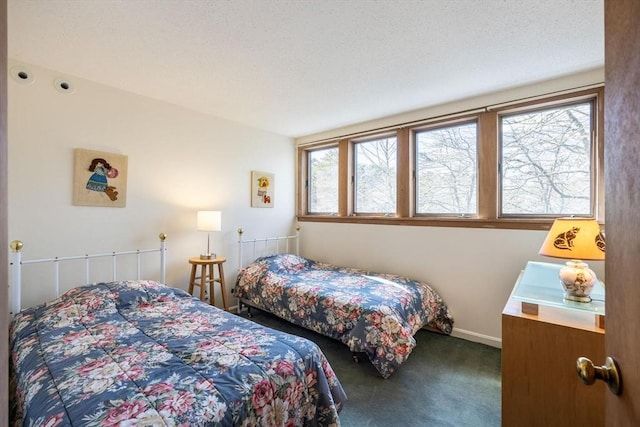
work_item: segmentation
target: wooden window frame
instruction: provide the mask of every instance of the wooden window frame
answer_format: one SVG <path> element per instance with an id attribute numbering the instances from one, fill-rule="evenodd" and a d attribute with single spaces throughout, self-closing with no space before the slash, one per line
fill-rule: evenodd
<path id="1" fill-rule="evenodd" d="M 298 182 L 303 186 L 303 190 L 299 192 L 298 199 L 298 210 L 305 209 L 308 215 L 317 216 L 321 215 L 328 216 L 326 215 L 334 216 L 334 213 L 316 212 L 311 212 L 308 210 L 309 206 L 309 196 L 310 186 L 309 188 L 310 168 L 309 157 L 310 153 L 326 149 L 338 148 L 338 169 L 339 167 L 338 180 L 339 185 L 338 192 L 338 209 L 336 214 L 339 214 L 340 210 L 341 197 L 340 194 L 340 184 L 342 177 L 340 174 L 340 163 L 341 155 L 339 145 L 334 143 L 335 144 L 326 144 L 313 147 L 313 149 L 307 149 L 302 152 L 299 149 L 298 160 Z"/>
<path id="2" fill-rule="evenodd" d="M 399 177 L 406 174 L 399 171 L 400 164 L 398 158 L 399 144 L 397 131 L 369 135 L 362 138 L 356 138 L 348 140 L 348 148 L 350 155 L 349 160 L 351 164 L 349 179 L 349 185 L 350 189 L 349 196 L 351 203 L 350 215 L 364 217 L 389 217 L 389 213 L 356 212 L 356 205 L 357 189 L 356 180 L 356 163 L 357 159 L 356 152 L 356 145 L 369 142 L 392 138 L 396 138 L 396 212 L 390 215 L 397 216 L 399 204 L 398 199 L 398 187 Z"/>
<path id="3" fill-rule="evenodd" d="M 467 116 L 463 115 L 452 119 L 436 121 L 427 125 L 414 127 L 410 128 L 411 136 L 411 144 L 410 148 L 413 154 L 411 165 L 413 169 L 411 172 L 413 182 L 412 189 L 412 194 L 415 200 L 417 197 L 417 167 L 416 163 L 417 139 L 417 134 L 423 131 L 435 130 L 467 124 L 476 124 L 476 165 L 477 180 L 476 191 L 477 205 L 475 213 L 454 214 L 436 213 L 418 213 L 416 204 L 414 203 L 411 211 L 414 217 L 439 219 L 454 218 L 463 218 L 474 219 L 481 218 L 479 211 L 479 177 L 481 172 L 478 158 L 480 154 L 479 115 L 474 114 Z"/>
<path id="4" fill-rule="evenodd" d="M 547 107 L 565 105 L 591 99 L 594 103 L 593 125 L 592 174 L 593 185 L 592 196 L 595 218 L 604 225 L 604 87 L 600 85 L 592 88 L 555 95 L 544 96 L 486 107 L 467 113 L 463 112 L 456 114 L 388 127 L 383 130 L 373 130 L 361 133 L 356 136 L 349 135 L 322 142 L 307 144 L 298 147 L 298 168 L 297 219 L 301 222 L 315 222 L 448 227 L 547 230 L 556 216 L 519 217 L 515 216 L 501 217 L 499 213 L 500 186 L 498 168 L 500 146 L 498 125 L 500 114 L 522 111 L 531 111 Z M 478 132 L 478 200 L 476 217 L 429 216 L 415 215 L 415 148 L 413 142 L 415 130 L 450 123 L 460 122 L 477 120 Z M 366 140 L 395 133 L 397 139 L 397 206 L 395 216 L 354 214 L 353 161 L 353 142 Z M 337 215 L 321 215 L 306 213 L 306 177 L 307 171 L 306 152 L 312 149 L 335 144 L 339 149 L 339 209 Z"/>
<path id="5" fill-rule="evenodd" d="M 590 199 L 590 214 L 575 214 L 575 216 L 599 218 L 598 201 L 598 190 L 599 186 L 598 181 L 598 174 L 601 169 L 597 166 L 598 159 L 602 157 L 598 148 L 599 144 L 597 140 L 598 134 L 595 129 L 602 117 L 598 118 L 599 103 L 597 94 L 596 93 L 583 95 L 575 95 L 568 98 L 562 97 L 548 100 L 548 102 L 534 104 L 534 108 L 528 107 L 509 108 L 499 111 L 497 119 L 499 132 L 499 123 L 502 117 L 519 114 L 532 112 L 533 113 L 550 109 L 557 108 L 566 107 L 579 104 L 591 104 L 591 133 L 590 162 L 591 166 L 590 171 L 590 186 L 591 190 Z M 500 218 L 513 218 L 517 219 L 530 218 L 549 218 L 552 220 L 558 217 L 567 216 L 562 214 L 532 214 L 502 213 L 502 199 L 501 176 L 498 176 L 497 209 L 496 216 Z M 498 158 L 501 157 L 502 147 L 502 141 L 498 133 Z M 502 160 L 499 158 L 498 163 Z"/>

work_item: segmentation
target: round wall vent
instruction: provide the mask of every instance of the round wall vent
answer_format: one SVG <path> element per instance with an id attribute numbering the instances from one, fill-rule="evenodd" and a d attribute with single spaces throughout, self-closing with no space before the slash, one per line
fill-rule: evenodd
<path id="1" fill-rule="evenodd" d="M 75 88 L 73 84 L 73 83 L 66 79 L 59 78 L 54 81 L 54 86 L 59 92 L 64 93 L 71 93 L 73 92 Z"/>
<path id="2" fill-rule="evenodd" d="M 20 83 L 27 84 L 33 82 L 34 78 L 33 74 L 30 70 L 23 66 L 15 66 L 10 69 L 10 74 L 12 78 L 16 81 Z"/>

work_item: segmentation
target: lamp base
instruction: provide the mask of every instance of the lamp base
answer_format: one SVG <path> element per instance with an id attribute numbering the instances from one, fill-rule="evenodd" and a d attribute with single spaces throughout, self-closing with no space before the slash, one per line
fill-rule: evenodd
<path id="1" fill-rule="evenodd" d="M 579 296 L 571 295 L 567 293 L 565 293 L 564 298 L 566 300 L 579 302 L 584 303 L 588 303 L 592 301 L 591 297 L 589 296 Z"/>
<path id="2" fill-rule="evenodd" d="M 578 260 L 566 261 L 566 266 L 561 268 L 559 274 L 565 293 L 564 299 L 584 303 L 591 302 L 590 294 L 597 280 L 595 273 L 590 269 L 586 263 Z"/>
<path id="3" fill-rule="evenodd" d="M 216 257 L 216 255 L 214 254 L 208 253 L 206 254 L 202 254 L 200 255 L 200 259 L 204 260 L 208 260 Z"/>

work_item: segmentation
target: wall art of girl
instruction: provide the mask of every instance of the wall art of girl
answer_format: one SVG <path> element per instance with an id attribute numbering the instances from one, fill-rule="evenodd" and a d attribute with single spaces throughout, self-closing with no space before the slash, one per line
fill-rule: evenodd
<path id="1" fill-rule="evenodd" d="M 98 192 L 103 192 L 113 201 L 117 200 L 118 191 L 116 191 L 116 187 L 108 185 L 108 178 L 116 178 L 118 175 L 118 170 L 110 165 L 104 158 L 94 158 L 91 163 L 88 169 L 89 171 L 93 172 L 86 184 L 86 189 Z"/>

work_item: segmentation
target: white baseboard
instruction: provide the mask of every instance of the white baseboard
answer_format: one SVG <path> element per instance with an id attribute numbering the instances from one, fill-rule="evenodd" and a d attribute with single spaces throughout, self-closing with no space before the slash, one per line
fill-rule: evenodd
<path id="1" fill-rule="evenodd" d="M 502 342 L 501 338 L 494 337 L 466 330 L 460 329 L 454 327 L 451 336 L 467 340 L 469 341 L 481 343 L 489 346 L 498 348 L 502 349 Z"/>

